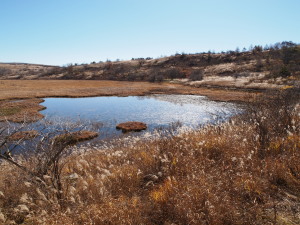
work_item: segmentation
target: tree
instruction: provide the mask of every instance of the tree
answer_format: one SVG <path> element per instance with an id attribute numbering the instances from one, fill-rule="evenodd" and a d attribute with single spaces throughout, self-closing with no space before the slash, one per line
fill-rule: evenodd
<path id="1" fill-rule="evenodd" d="M 138 63 L 139 67 L 142 67 L 144 64 L 145 63 L 145 59 L 144 58 L 140 58 L 139 60 L 138 58 Z"/>
<path id="2" fill-rule="evenodd" d="M 72 78 L 72 77 L 74 74 L 74 69 L 72 63 L 70 64 L 68 64 L 66 69 L 67 71 L 67 76 L 68 78 Z"/>
<path id="3" fill-rule="evenodd" d="M 291 61 L 297 59 L 295 60 L 300 59 L 300 52 L 297 47 L 290 47 L 284 46 L 281 51 L 282 53 L 282 60 L 285 65 L 288 65 Z"/>
<path id="4" fill-rule="evenodd" d="M 256 72 L 261 72 L 263 67 L 263 63 L 261 58 L 257 58 L 256 62 L 255 67 Z"/>
<path id="5" fill-rule="evenodd" d="M 207 56 L 207 63 L 209 64 L 211 61 L 212 60 L 211 51 L 208 51 Z"/>
<path id="6" fill-rule="evenodd" d="M 258 45 L 256 45 L 252 50 L 252 52 L 253 54 L 262 52 L 263 50 L 262 46 Z"/>
<path id="7" fill-rule="evenodd" d="M 283 77 L 287 77 L 291 75 L 291 74 L 287 67 L 285 66 L 283 66 L 280 71 L 279 74 L 279 76 Z"/>

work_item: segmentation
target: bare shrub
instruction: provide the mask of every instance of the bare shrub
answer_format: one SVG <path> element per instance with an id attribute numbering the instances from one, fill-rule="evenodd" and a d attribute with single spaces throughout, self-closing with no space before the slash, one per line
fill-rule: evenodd
<path id="1" fill-rule="evenodd" d="M 262 59 L 261 58 L 257 58 L 256 60 L 255 69 L 256 72 L 260 72 L 263 71 L 264 64 L 263 63 Z"/>
<path id="2" fill-rule="evenodd" d="M 189 79 L 192 81 L 199 81 L 203 80 L 203 71 L 201 70 L 197 70 L 195 71 L 194 71 L 190 74 Z"/>
<path id="3" fill-rule="evenodd" d="M 162 82 L 164 79 L 162 72 L 156 69 L 155 69 L 151 71 L 147 79 L 147 81 L 152 82 Z"/>
<path id="4" fill-rule="evenodd" d="M 55 203 L 61 207 L 64 205 L 64 199 L 61 172 L 66 162 L 65 163 L 66 156 L 70 154 L 70 150 L 69 146 L 73 145 L 82 140 L 88 139 L 91 135 L 95 136 L 94 133 L 81 131 L 85 126 L 78 124 L 61 124 L 54 126 L 52 123 L 44 122 L 38 126 L 40 130 L 39 134 L 34 136 L 32 140 L 28 143 L 25 142 L 25 137 L 18 140 L 10 138 L 22 130 L 26 129 L 26 125 L 24 124 L 20 126 L 18 125 L 14 126 L 8 123 L 0 131 L 0 159 L 4 160 L 6 163 L 1 162 L 1 169 L 9 168 L 16 174 L 16 178 L 22 187 L 23 192 L 18 193 L 17 195 L 26 193 L 26 200 L 29 201 L 27 198 L 29 198 L 27 194 L 30 194 L 31 198 L 37 198 L 44 202 L 36 203 L 34 204 L 47 204 L 47 202 Z M 21 212 L 17 212 L 11 217 L 15 220 L 23 221 L 28 212 L 24 214 Z M 22 195 L 20 201 L 10 203 L 11 207 L 22 207 Z M 26 151 L 21 155 L 13 155 L 14 149 Z M 4 194 L 12 194 L 10 190 L 6 190 Z M 20 170 L 13 170 L 14 167 Z M 28 206 L 24 207 L 29 211 Z M 11 168 L 8 166 L 10 165 L 14 166 Z M 29 187 L 34 190 L 28 190 Z M 76 130 L 76 132 L 71 131 Z"/>
<path id="5" fill-rule="evenodd" d="M 167 78 L 172 79 L 181 78 L 185 78 L 185 74 L 179 70 L 174 68 L 173 69 L 169 69 L 164 72 L 164 73 L 166 77 Z"/>
<path id="6" fill-rule="evenodd" d="M 3 67 L 0 67 L 0 76 L 3 76 L 8 74 L 11 73 L 11 70 Z"/>

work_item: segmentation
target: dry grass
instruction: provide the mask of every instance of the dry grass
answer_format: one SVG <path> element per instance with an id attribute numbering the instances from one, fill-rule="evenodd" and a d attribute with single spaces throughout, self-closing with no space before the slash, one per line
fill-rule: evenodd
<path id="1" fill-rule="evenodd" d="M 38 131 L 34 130 L 29 130 L 31 131 L 20 131 L 15 133 L 9 137 L 9 140 L 12 141 L 17 141 L 21 139 L 25 140 L 29 140 L 34 138 L 34 137 L 38 136 Z"/>
<path id="2" fill-rule="evenodd" d="M 40 105 L 39 104 L 44 101 L 40 99 L 25 99 L 27 100 L 13 101 L 0 101 L 0 122 L 8 120 L 6 121 L 19 122 L 17 123 L 24 122 L 33 122 L 43 118 L 43 115 L 38 112 L 46 108 Z"/>
<path id="3" fill-rule="evenodd" d="M 56 136 L 54 140 L 57 142 L 62 142 L 68 140 L 68 142 L 72 143 L 73 144 L 84 141 L 93 139 L 98 136 L 98 133 L 96 132 L 84 130 L 81 130 L 81 131 L 66 133 L 68 134 L 62 134 L 58 136 Z"/>
<path id="4" fill-rule="evenodd" d="M 116 126 L 116 129 L 121 129 L 124 133 L 132 131 L 141 131 L 147 129 L 147 125 L 145 123 L 133 121 L 128 121 L 130 122 L 121 123 Z"/>
<path id="5" fill-rule="evenodd" d="M 53 188 L 50 174 L 44 178 L 43 183 L 36 183 L 33 178 L 23 173 L 10 165 L 2 163 L 0 177 L 0 204 L 3 223 L 15 222 L 28 224 L 203 224 L 300 224 L 300 130 L 299 105 L 291 108 L 288 114 L 284 114 L 284 106 L 269 110 L 263 110 L 266 105 L 262 104 L 258 111 L 263 111 L 265 119 L 260 121 L 259 114 L 250 114 L 216 126 L 206 126 L 193 132 L 182 132 L 176 136 L 160 137 L 159 139 L 141 140 L 127 146 L 112 147 L 108 149 L 100 146 L 94 151 L 76 153 L 62 159 L 62 199 L 57 199 L 57 190 Z M 286 121 L 281 124 L 263 123 L 273 118 L 273 112 L 280 112 L 278 121 Z M 262 147 L 261 136 L 269 136 Z M 29 167 L 34 168 L 34 160 L 31 159 Z M 23 160 L 24 165 L 30 162 Z"/>
<path id="6" fill-rule="evenodd" d="M 227 101 L 242 101 L 247 99 L 248 93 L 241 91 L 235 91 L 216 89 L 196 88 L 185 86 L 178 84 L 162 83 L 136 82 L 114 81 L 78 80 L 0 80 L 0 100 L 11 99 L 36 98 L 53 97 L 79 97 L 102 96 L 134 96 L 153 94 L 191 94 L 204 95 L 214 100 Z"/>

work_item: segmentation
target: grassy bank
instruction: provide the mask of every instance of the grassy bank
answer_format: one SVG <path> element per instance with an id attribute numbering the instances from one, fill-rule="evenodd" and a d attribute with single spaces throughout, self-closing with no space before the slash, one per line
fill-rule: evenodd
<path id="1" fill-rule="evenodd" d="M 0 122 L 7 121 L 15 122 L 19 123 L 26 122 L 33 122 L 43 118 L 44 116 L 38 112 L 46 108 L 40 105 L 39 104 L 44 101 L 41 99 L 24 99 L 26 100 L 6 101 L 0 101 Z"/>
<path id="2" fill-rule="evenodd" d="M 6 224 L 15 222 L 27 224 L 197 224 L 300 224 L 300 140 L 299 91 L 289 91 L 273 93 L 266 98 L 259 99 L 249 107 L 247 113 L 226 123 L 213 126 L 205 126 L 196 131 L 182 132 L 176 136 L 172 135 L 149 139 L 148 141 L 135 139 L 125 145 L 121 143 L 110 147 L 104 145 L 88 151 L 77 151 L 70 155 L 61 154 L 59 160 L 52 164 L 44 159 L 59 149 L 74 149 L 67 144 L 69 140 L 64 140 L 57 143 L 43 143 L 47 150 L 25 159 L 20 158 L 16 161 L 28 170 L 19 169 L 7 161 L 1 163 L 0 184 L 0 220 Z"/>

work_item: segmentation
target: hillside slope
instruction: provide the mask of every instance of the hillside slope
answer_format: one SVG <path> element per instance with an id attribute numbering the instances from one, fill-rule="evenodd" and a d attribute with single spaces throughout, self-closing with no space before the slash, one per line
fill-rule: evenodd
<path id="1" fill-rule="evenodd" d="M 298 86 L 300 78 L 300 47 L 292 42 L 282 42 L 263 49 L 261 46 L 255 46 L 252 50 L 240 52 L 238 50 L 219 53 L 177 54 L 172 56 L 155 59 L 149 58 L 141 58 L 124 61 L 120 61 L 92 62 L 91 64 L 69 65 L 64 67 L 24 64 L 0 64 L 0 79 L 54 79 L 87 80 L 107 80 L 130 81 L 141 81 L 160 82 L 165 80 L 183 83 L 194 86 L 240 88 L 254 89 L 277 88 L 284 88 L 287 86 Z"/>

